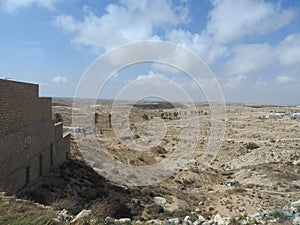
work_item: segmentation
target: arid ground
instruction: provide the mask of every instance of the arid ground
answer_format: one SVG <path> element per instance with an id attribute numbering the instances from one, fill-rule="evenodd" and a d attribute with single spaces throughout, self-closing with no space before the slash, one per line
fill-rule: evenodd
<path id="1" fill-rule="evenodd" d="M 217 213 L 221 215 L 236 215 L 242 213 L 251 214 L 257 212 L 261 212 L 283 207 L 300 198 L 300 122 L 288 118 L 274 119 L 266 119 L 265 115 L 272 111 L 283 112 L 290 114 L 300 111 L 300 107 L 292 106 L 264 106 L 233 104 L 226 105 L 226 114 L 224 139 L 218 154 L 210 167 L 200 171 L 198 165 L 204 152 L 209 138 L 211 121 L 210 108 L 208 104 L 197 104 L 196 109 L 190 109 L 188 104 L 180 103 L 173 106 L 166 104 L 154 102 L 126 103 L 130 108 L 129 118 L 130 136 L 126 130 L 123 136 L 114 131 L 114 119 L 120 123 L 120 118 L 116 119 L 113 114 L 111 118 L 112 127 L 109 121 L 109 115 L 112 109 L 112 101 L 100 101 L 95 104 L 85 102 L 83 107 L 74 110 L 84 114 L 85 108 L 93 109 L 96 116 L 95 132 L 101 143 L 115 159 L 130 166 L 151 166 L 171 156 L 177 147 L 180 137 L 181 122 L 183 116 L 199 120 L 199 126 L 190 127 L 191 136 L 198 138 L 198 142 L 191 157 L 186 165 L 169 178 L 151 186 L 153 190 L 161 190 L 157 196 L 153 194 L 153 201 L 166 210 L 172 212 L 198 212 L 204 215 L 212 215 Z M 53 106 L 53 113 L 58 113 L 62 115 L 64 124 L 72 130 L 72 100 L 55 99 Z M 149 143 L 152 147 L 147 151 L 135 151 L 126 145 L 126 141 L 141 146 L 147 146 L 146 140 L 152 137 L 151 129 L 166 129 L 156 147 Z M 82 125 L 81 129 L 73 140 L 73 151 L 77 143 L 78 138 L 92 139 L 95 133 Z M 89 156 L 89 149 L 83 150 L 84 160 L 97 167 L 93 160 L 95 148 L 92 144 L 90 148 L 91 160 Z M 160 127 L 154 120 L 164 121 Z M 151 214 L 150 210 L 144 210 L 145 216 Z M 195 133 L 198 128 L 199 134 Z M 79 153 L 78 157 L 82 159 Z"/>

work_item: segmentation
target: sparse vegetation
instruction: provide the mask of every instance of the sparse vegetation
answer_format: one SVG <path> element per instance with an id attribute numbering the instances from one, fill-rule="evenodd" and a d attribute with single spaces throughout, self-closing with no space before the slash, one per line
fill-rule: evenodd
<path id="1" fill-rule="evenodd" d="M 0 200 L 0 224 L 21 225 L 43 225 L 47 224 L 50 225 L 59 224 L 52 220 L 55 216 L 55 211 L 44 209 L 39 207 L 33 203 L 29 201 L 18 201 L 14 198 L 9 199 L 11 200 L 6 201 Z"/>
<path id="2" fill-rule="evenodd" d="M 258 146 L 257 144 L 253 142 L 248 142 L 250 143 L 247 143 L 245 147 L 250 150 L 256 149 L 259 148 L 259 144 Z"/>
<path id="3" fill-rule="evenodd" d="M 141 156 L 138 156 L 138 160 L 143 161 L 141 162 L 145 162 L 145 157 L 143 155 L 139 155 Z"/>
<path id="4" fill-rule="evenodd" d="M 287 217 L 287 215 L 283 212 L 280 210 L 275 210 L 269 214 L 271 215 L 269 216 L 276 218 L 276 219 L 285 220 Z"/>
<path id="5" fill-rule="evenodd" d="M 145 120 L 149 120 L 149 118 L 147 114 L 143 114 L 142 118 Z"/>
<path id="6" fill-rule="evenodd" d="M 236 217 L 234 216 L 235 217 L 231 217 L 229 221 L 229 224 L 232 225 L 240 225 L 240 223 Z"/>
<path id="7" fill-rule="evenodd" d="M 97 124 L 98 123 L 99 115 L 98 113 L 95 113 L 95 124 Z"/>
<path id="8" fill-rule="evenodd" d="M 55 119 L 55 123 L 63 122 L 63 118 L 61 114 L 59 113 L 55 113 L 54 115 Z"/>
<path id="9" fill-rule="evenodd" d="M 79 173 L 75 172 L 78 168 L 66 167 L 62 170 L 63 183 L 61 192 L 53 185 L 44 185 L 42 189 L 52 190 L 45 195 L 35 192 L 30 195 L 32 199 L 43 202 L 52 195 L 60 193 L 58 198 L 53 198 L 50 205 L 56 210 L 66 209 L 75 216 L 82 208 L 92 209 L 92 218 L 83 219 L 79 224 L 89 224 L 91 220 L 100 225 L 106 215 L 115 218 L 131 218 L 135 220 L 141 220 L 142 224 L 151 219 L 159 219 L 171 225 L 169 218 L 178 218 L 181 222 L 187 215 L 191 217 L 195 216 L 194 212 L 212 220 L 219 211 L 228 216 L 226 220 L 233 224 L 240 224 L 251 216 L 242 217 L 241 213 L 257 210 L 257 212 L 268 212 L 273 211 L 266 216 L 261 216 L 261 221 L 265 219 L 272 220 L 276 225 L 291 224 L 291 219 L 285 216 L 280 208 L 286 204 L 287 194 L 293 192 L 293 198 L 298 199 L 297 193 L 300 179 L 298 166 L 293 164 L 299 157 L 295 150 L 297 145 L 296 141 L 291 140 L 299 130 L 299 126 L 288 130 L 289 134 L 283 132 L 288 129 L 282 120 L 277 127 L 276 121 L 261 121 L 247 111 L 240 113 L 245 109 L 239 106 L 229 106 L 229 110 L 237 112 L 229 115 L 227 122 L 227 131 L 223 145 L 212 167 L 200 172 L 198 168 L 198 162 L 207 143 L 208 132 L 211 125 L 210 117 L 204 117 L 206 110 L 210 116 L 209 109 L 191 111 L 187 109 L 174 113 L 174 109 L 168 109 L 164 110 L 156 108 L 152 111 L 141 109 L 132 112 L 130 119 L 131 134 L 124 132 L 119 139 L 111 132 L 108 115 L 110 108 L 98 111 L 95 115 L 95 122 L 99 119 L 99 126 L 103 131 L 100 136 L 104 144 L 110 152 L 123 162 L 135 166 L 146 166 L 154 164 L 170 156 L 181 140 L 183 150 L 191 146 L 186 139 L 182 140 L 178 137 L 181 124 L 176 120 L 187 113 L 188 117 L 201 116 L 201 126 L 203 134 L 193 156 L 195 160 L 182 169 L 157 185 L 142 187 L 125 187 L 116 185 L 106 181 L 90 169 L 86 168 Z M 166 133 L 158 144 L 145 153 L 140 152 L 132 154 L 124 145 L 122 139 L 127 142 L 146 143 L 149 130 L 145 121 L 154 117 L 160 117 L 165 119 Z M 85 159 L 93 160 L 95 158 L 92 151 L 85 154 Z M 55 107 L 57 111 L 68 121 L 68 117 L 64 111 Z M 238 185 L 232 186 L 227 186 L 223 184 L 232 180 Z M 133 180 L 139 177 L 131 173 L 128 178 Z M 22 218 L 16 224 L 28 223 Z M 205 156 L 214 157 L 212 153 L 207 153 Z M 101 167 L 101 162 L 92 165 Z M 116 173 L 120 172 L 112 168 L 111 172 Z M 249 151 L 258 147 L 260 151 Z M 136 224 L 133 220 L 125 223 Z M 259 132 L 253 131 L 259 128 Z M 66 197 L 66 193 L 72 197 Z M 276 207 L 280 210 L 272 210 Z M 292 151 L 292 155 L 287 154 Z M 281 136 L 277 135 L 279 131 Z M 262 127 L 258 126 L 263 123 Z"/>
<path id="10" fill-rule="evenodd" d="M 152 215 L 157 217 L 158 219 L 159 215 L 156 215 L 161 213 L 165 212 L 164 211 L 163 207 L 155 203 L 153 203 L 149 205 L 146 208 L 147 212 Z"/>

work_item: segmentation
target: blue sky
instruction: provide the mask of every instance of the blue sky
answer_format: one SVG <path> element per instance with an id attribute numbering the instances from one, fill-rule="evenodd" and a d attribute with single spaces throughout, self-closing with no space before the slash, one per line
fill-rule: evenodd
<path id="1" fill-rule="evenodd" d="M 138 1 L 122 0 L 116 1 L 96 0 L 0 0 L 0 78 L 8 77 L 14 80 L 31 82 L 40 84 L 40 96 L 55 96 L 72 97 L 82 76 L 91 63 L 104 53 L 120 45 L 145 40 L 159 40 L 173 42 L 192 51 L 204 60 L 214 73 L 221 86 L 226 102 L 283 104 L 300 104 L 300 1 L 294 0 L 210 0 L 166 0 Z M 203 100 L 203 96 L 187 76 L 155 64 L 146 63 L 142 65 L 134 65 L 118 72 L 110 80 L 102 92 L 102 98 L 114 98 L 121 89 L 136 81 L 166 87 L 156 80 L 162 78 L 176 82 L 196 100 Z M 138 90 L 143 93 L 142 87 Z"/>

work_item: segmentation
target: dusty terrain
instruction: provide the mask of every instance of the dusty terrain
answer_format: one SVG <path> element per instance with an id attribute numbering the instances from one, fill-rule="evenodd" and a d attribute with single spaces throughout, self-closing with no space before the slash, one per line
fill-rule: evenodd
<path id="1" fill-rule="evenodd" d="M 212 120 L 209 104 L 197 104 L 195 109 L 184 103 L 178 103 L 173 106 L 167 103 L 147 102 L 140 102 L 134 105 L 130 102 L 123 102 L 121 107 L 129 109 L 128 115 L 113 113 L 111 101 L 82 101 L 80 107 L 73 107 L 74 115 L 82 119 L 76 124 L 72 123 L 72 99 L 53 99 L 53 119 L 57 118 L 56 113 L 60 114 L 63 120 L 65 131 L 72 133 L 71 144 L 71 159 L 47 176 L 41 178 L 33 185 L 17 193 L 16 198 L 0 193 L 0 224 L 150 224 L 295 224 L 299 224 L 300 202 L 300 165 L 299 140 L 300 122 L 285 117 L 281 119 L 266 119 L 265 115 L 272 111 L 289 113 L 300 112 L 300 107 L 280 106 L 226 105 L 224 138 L 217 155 L 209 167 L 202 169 L 201 164 L 210 135 Z M 159 170 L 173 164 L 163 164 L 167 158 L 175 162 L 174 173 L 164 180 Z M 121 162 L 127 169 L 146 168 L 137 174 L 128 173 L 117 168 L 118 165 L 111 162 Z M 147 170 L 154 165 L 160 165 L 153 178 L 147 176 Z M 124 184 L 125 180 L 137 185 L 148 179 L 151 185 L 134 186 Z M 297 217 L 292 221 L 290 215 L 295 210 Z M 120 178 L 114 179 L 116 174 L 121 174 Z M 112 114 L 110 123 L 108 114 Z"/>
<path id="2" fill-rule="evenodd" d="M 207 216 L 216 214 L 225 215 L 236 215 L 240 213 L 250 214 L 279 208 L 292 202 L 300 199 L 300 175 L 299 171 L 300 157 L 300 125 L 298 121 L 283 119 L 265 119 L 264 116 L 271 111 L 284 111 L 291 114 L 300 111 L 299 107 L 232 105 L 226 105 L 226 128 L 223 143 L 218 154 L 211 167 L 202 171 L 198 169 L 197 164 L 201 159 L 210 131 L 210 107 L 206 104 L 197 104 L 197 111 L 190 111 L 188 106 L 181 103 L 174 108 L 164 105 L 153 106 L 139 104 L 131 109 L 129 117 L 131 131 L 135 136 L 133 141 L 138 142 L 142 137 L 151 135 L 147 129 L 151 120 L 162 116 L 164 112 L 166 116 L 162 119 L 166 125 L 166 133 L 157 147 L 152 148 L 148 151 L 133 151 L 120 142 L 120 137 L 116 136 L 109 122 L 109 115 L 112 106 L 111 102 L 105 101 L 92 106 L 97 114 L 96 132 L 101 142 L 117 160 L 135 166 L 143 166 L 152 165 L 170 156 L 177 146 L 180 130 L 180 114 L 186 113 L 192 117 L 198 116 L 200 123 L 200 137 L 191 161 L 182 169 L 168 179 L 154 185 L 154 188 L 166 190 L 164 194 L 159 192 L 158 196 L 153 196 L 153 200 L 167 211 L 174 212 L 184 211 L 197 212 Z M 71 115 L 72 111 L 70 101 L 55 100 L 53 108 L 54 113 L 60 113 L 63 117 L 65 125 L 71 126 Z M 87 138 L 91 134 L 86 130 L 82 132 Z M 233 182 L 231 186 L 227 186 L 227 182 Z M 145 218 L 150 213 L 145 210 Z M 177 119 L 174 111 L 179 113 Z M 86 107 L 92 107 L 87 103 Z M 91 160 L 87 159 L 92 165 Z"/>

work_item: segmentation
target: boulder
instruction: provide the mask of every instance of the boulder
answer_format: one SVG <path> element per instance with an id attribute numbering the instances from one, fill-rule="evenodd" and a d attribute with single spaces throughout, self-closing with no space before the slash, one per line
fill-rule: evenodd
<path id="1" fill-rule="evenodd" d="M 161 224 L 163 223 L 159 220 L 151 219 L 153 220 L 146 221 L 146 224 Z"/>
<path id="2" fill-rule="evenodd" d="M 299 225 L 300 223 L 300 217 L 295 217 L 293 220 L 293 225 Z"/>
<path id="3" fill-rule="evenodd" d="M 68 215 L 68 211 L 65 209 L 62 210 L 57 212 L 56 214 L 56 218 L 57 218 L 61 221 L 65 222 L 70 221 L 72 220 L 72 216 Z"/>
<path id="4" fill-rule="evenodd" d="M 293 203 L 292 201 L 291 206 L 296 207 L 300 207 L 300 200 L 294 202 Z"/>
<path id="5" fill-rule="evenodd" d="M 210 220 L 211 221 L 206 221 L 201 224 L 203 225 L 210 225 L 214 224 L 214 222 Z"/>
<path id="6" fill-rule="evenodd" d="M 80 213 L 76 215 L 76 217 L 70 222 L 73 223 L 81 219 L 82 218 L 90 216 L 90 214 L 93 212 L 91 210 L 87 210 L 83 209 Z"/>
<path id="7" fill-rule="evenodd" d="M 104 220 L 104 224 L 113 224 L 115 220 L 114 219 L 110 217 L 106 217 Z"/>
<path id="8" fill-rule="evenodd" d="M 127 224 L 131 222 L 131 219 L 129 218 L 119 218 L 121 219 L 117 219 L 116 218 L 115 223 L 125 224 L 126 223 Z"/>
<path id="9" fill-rule="evenodd" d="M 156 197 L 154 197 L 154 201 L 156 204 L 163 205 L 167 203 L 167 200 L 165 198 L 158 196 Z"/>
<path id="10" fill-rule="evenodd" d="M 187 216 L 183 219 L 183 223 L 182 224 L 191 225 L 194 223 L 192 222 L 193 220 L 194 219 L 189 216 Z"/>
<path id="11" fill-rule="evenodd" d="M 205 222 L 206 220 L 202 215 L 198 215 L 198 218 L 194 223 L 194 225 L 195 225 L 195 223 L 197 220 L 197 224 L 200 224 Z"/>
<path id="12" fill-rule="evenodd" d="M 170 223 L 175 224 L 175 225 L 180 223 L 180 222 L 179 218 L 171 218 L 167 221 Z"/>
<path id="13" fill-rule="evenodd" d="M 222 218 L 219 214 L 215 215 L 214 219 L 212 220 L 219 225 L 229 225 L 230 221 L 229 223 L 229 218 L 224 218 L 226 217 Z"/>

